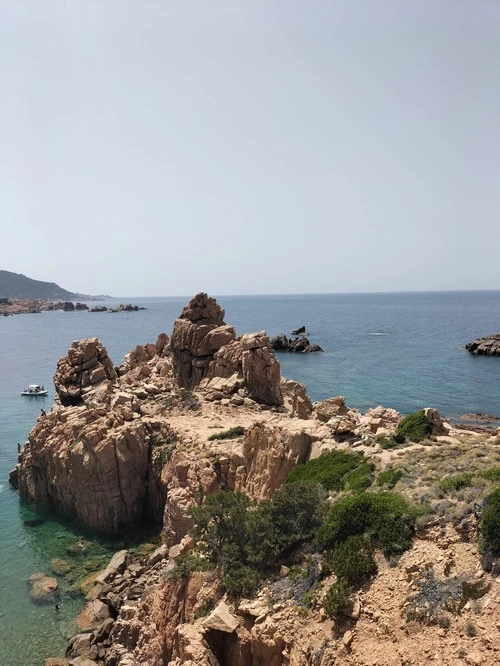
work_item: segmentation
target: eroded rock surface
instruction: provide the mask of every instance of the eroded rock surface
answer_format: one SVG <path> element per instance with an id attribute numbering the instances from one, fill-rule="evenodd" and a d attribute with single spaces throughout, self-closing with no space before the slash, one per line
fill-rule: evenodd
<path id="1" fill-rule="evenodd" d="M 96 337 L 74 342 L 67 355 L 59 360 L 54 378 L 54 382 L 57 394 L 62 405 L 68 406 L 81 404 L 85 394 L 107 381 L 114 382 L 117 377 L 116 372 L 105 348 Z"/>
<path id="2" fill-rule="evenodd" d="M 190 389 L 198 385 L 208 372 L 208 368 L 216 352 L 223 346 L 235 339 L 236 335 L 233 328 L 224 323 L 224 311 L 213 298 L 209 298 L 206 293 L 199 293 L 189 302 L 175 322 L 171 339 L 174 376 L 179 387 Z"/>

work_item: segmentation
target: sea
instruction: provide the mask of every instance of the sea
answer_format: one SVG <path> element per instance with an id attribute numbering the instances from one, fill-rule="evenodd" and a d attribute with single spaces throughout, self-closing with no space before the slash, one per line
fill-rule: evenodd
<path id="1" fill-rule="evenodd" d="M 427 406 L 435 407 L 447 418 L 459 422 L 466 413 L 487 413 L 500 418 L 500 358 L 475 357 L 464 351 L 464 345 L 478 337 L 500 331 L 500 291 L 242 296 L 220 296 L 216 298 L 226 312 L 225 321 L 235 326 L 238 334 L 264 330 L 271 336 L 305 326 L 309 340 L 323 347 L 323 354 L 278 354 L 283 376 L 303 382 L 314 402 L 336 395 L 345 395 L 347 404 L 362 410 L 379 405 L 395 408 L 405 415 Z M 100 562 L 106 562 L 119 544 L 87 535 L 78 525 L 24 503 L 8 483 L 8 473 L 17 463 L 17 444 L 25 441 L 42 409 L 49 410 L 54 400 L 53 376 L 58 359 L 66 353 L 73 340 L 98 336 L 117 366 L 134 346 L 155 341 L 160 331 L 170 334 L 174 321 L 190 297 L 117 299 L 103 305 L 130 303 L 147 308 L 141 311 L 116 313 L 54 312 L 0 318 L 0 666 L 42 666 L 47 657 L 63 655 L 69 637 L 76 632 L 73 622 L 84 602 L 72 589 L 73 581 Z M 71 569 L 69 576 L 57 576 L 61 587 L 61 608 L 36 605 L 30 600 L 28 578 L 39 571 L 52 575 L 53 559 L 62 559 Z M 50 390 L 47 397 L 27 398 L 20 395 L 26 385 L 43 384 Z M 74 543 L 86 543 L 84 551 L 74 554 Z"/>

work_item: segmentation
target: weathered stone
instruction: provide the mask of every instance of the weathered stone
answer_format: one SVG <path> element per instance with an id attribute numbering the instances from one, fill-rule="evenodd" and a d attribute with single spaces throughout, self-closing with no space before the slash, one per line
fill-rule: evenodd
<path id="1" fill-rule="evenodd" d="M 108 355 L 107 351 L 97 338 L 88 338 L 84 340 L 74 342 L 67 355 L 59 360 L 54 378 L 55 389 L 62 405 L 77 405 L 82 403 L 85 393 L 94 388 L 100 383 L 108 380 L 112 382 L 116 380 L 117 376 L 111 360 Z"/>
<path id="2" fill-rule="evenodd" d="M 202 624 L 205 628 L 228 633 L 232 633 L 236 630 L 240 623 L 239 619 L 233 615 L 228 605 L 222 600 L 213 611 L 202 622 Z"/>
<path id="3" fill-rule="evenodd" d="M 224 323 L 224 310 L 220 308 L 214 299 L 208 297 L 206 293 L 198 293 L 188 304 L 175 322 L 170 343 L 172 352 L 174 376 L 179 387 L 186 388 L 194 388 L 207 374 L 209 365 L 216 351 L 233 340 L 235 336 L 234 329 Z"/>
<path id="4" fill-rule="evenodd" d="M 96 583 L 107 583 L 111 581 L 119 574 L 123 573 L 130 560 L 130 556 L 127 550 L 122 550 L 115 553 L 111 559 L 105 570 L 98 574 L 96 578 Z"/>
<path id="5" fill-rule="evenodd" d="M 108 605 L 104 603 L 101 600 L 97 599 L 86 604 L 86 605 L 76 619 L 76 624 L 83 630 L 93 629 L 97 627 L 110 617 L 110 613 Z"/>

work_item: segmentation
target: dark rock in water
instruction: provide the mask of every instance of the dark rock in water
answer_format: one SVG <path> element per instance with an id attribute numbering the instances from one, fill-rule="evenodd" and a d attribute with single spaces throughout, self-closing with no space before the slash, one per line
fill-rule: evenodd
<path id="1" fill-rule="evenodd" d="M 461 419 L 465 421 L 473 421 L 489 423 L 500 421 L 500 417 L 494 416 L 489 414 L 481 413 L 469 413 L 461 415 Z"/>
<path id="2" fill-rule="evenodd" d="M 77 302 L 75 306 L 75 309 L 78 311 L 88 311 L 89 309 L 87 305 L 83 303 Z"/>
<path id="3" fill-rule="evenodd" d="M 323 350 L 321 347 L 315 344 L 311 344 L 307 338 L 301 338 L 289 339 L 283 334 L 278 335 L 270 339 L 271 346 L 274 351 L 285 351 L 306 353 L 313 352 L 322 352 Z"/>
<path id="4" fill-rule="evenodd" d="M 306 327 L 304 326 L 292 331 L 292 335 L 296 335 L 305 334 L 306 330 Z"/>
<path id="5" fill-rule="evenodd" d="M 465 345 L 466 350 L 473 354 L 480 355 L 500 356 L 500 333 L 499 333 L 479 338 Z"/>
<path id="6" fill-rule="evenodd" d="M 63 311 L 67 312 L 71 312 L 75 310 L 75 307 L 73 303 L 68 301 L 63 303 Z"/>
<path id="7" fill-rule="evenodd" d="M 104 306 L 100 305 L 96 306 L 93 306 L 95 307 L 91 308 L 90 312 L 94 313 L 95 312 L 107 312 L 108 310 L 108 308 Z"/>
<path id="8" fill-rule="evenodd" d="M 18 467 L 15 467 L 9 474 L 9 483 L 16 489 L 18 488 L 19 472 Z"/>
<path id="9" fill-rule="evenodd" d="M 28 526 L 29 527 L 37 527 L 47 522 L 43 519 L 39 518 L 32 518 L 34 519 L 29 519 L 24 521 L 24 525 Z"/>

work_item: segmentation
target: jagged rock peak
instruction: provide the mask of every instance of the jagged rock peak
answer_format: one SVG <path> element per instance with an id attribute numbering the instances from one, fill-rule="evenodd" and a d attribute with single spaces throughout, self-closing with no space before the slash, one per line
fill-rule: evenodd
<path id="1" fill-rule="evenodd" d="M 209 365 L 218 349 L 236 339 L 234 328 L 224 323 L 224 311 L 213 298 L 209 298 L 206 293 L 199 293 L 189 302 L 175 322 L 171 338 L 171 346 L 174 376 L 179 387 L 189 389 L 194 388 L 207 374 Z"/>
<path id="2" fill-rule="evenodd" d="M 187 319 L 192 323 L 221 326 L 225 324 L 224 320 L 225 312 L 217 303 L 215 298 L 209 297 L 205 292 L 200 292 L 184 307 L 179 319 Z"/>
<path id="3" fill-rule="evenodd" d="M 113 382 L 118 378 L 115 369 L 106 349 L 96 337 L 73 342 L 67 355 L 58 360 L 54 381 L 56 391 L 62 405 L 68 406 L 82 403 L 84 395 L 90 391 L 95 389 L 104 382 L 109 381 Z"/>

